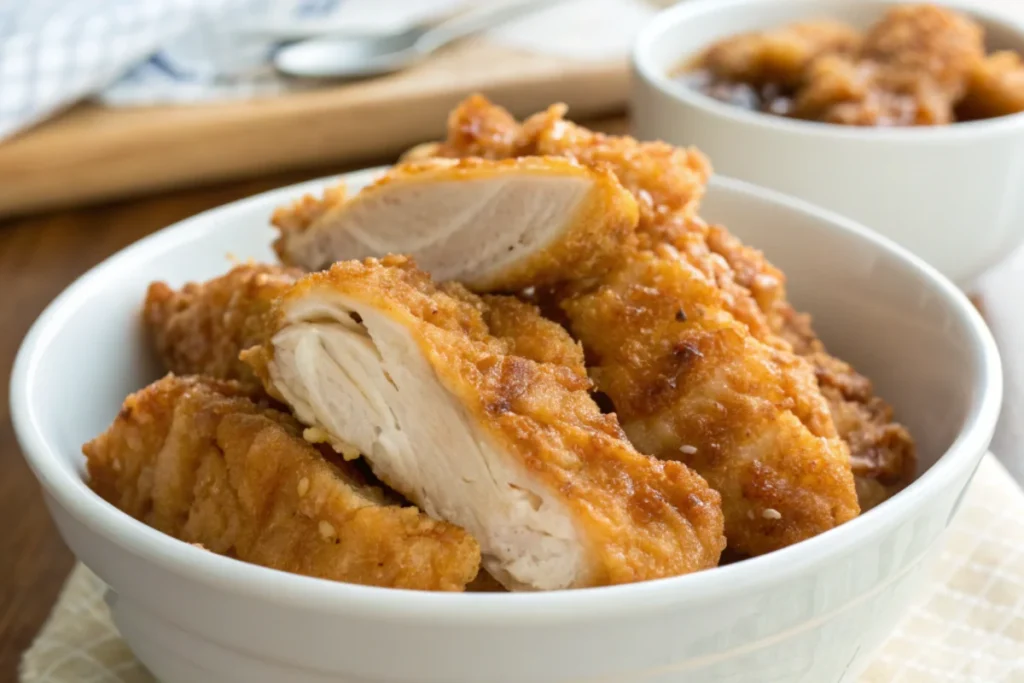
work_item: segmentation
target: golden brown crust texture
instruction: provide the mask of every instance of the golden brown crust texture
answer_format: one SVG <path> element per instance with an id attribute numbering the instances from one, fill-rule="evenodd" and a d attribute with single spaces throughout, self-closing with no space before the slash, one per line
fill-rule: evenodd
<path id="1" fill-rule="evenodd" d="M 272 245 L 276 253 L 283 263 L 288 263 L 287 243 L 290 235 L 303 232 L 309 228 L 315 221 L 331 210 L 343 204 L 347 197 L 347 188 L 343 182 L 326 189 L 319 199 L 309 194 L 305 195 L 286 206 L 280 207 L 273 212 L 270 223 L 279 230 L 279 235 Z"/>
<path id="2" fill-rule="evenodd" d="M 487 295 L 481 298 L 483 303 L 481 313 L 490 333 L 507 344 L 509 355 L 519 356 L 535 362 L 568 368 L 586 381 L 587 376 L 582 345 L 571 337 L 560 325 L 543 316 L 538 307 L 509 296 Z"/>
<path id="3" fill-rule="evenodd" d="M 809 315 L 796 313 L 788 304 L 782 314 L 781 333 L 799 354 L 807 358 L 812 364 L 823 395 L 827 401 L 838 433 L 849 444 L 852 469 L 856 479 L 862 509 L 867 510 L 890 497 L 910 483 L 916 475 L 917 459 L 914 441 L 907 429 L 895 421 L 893 408 L 875 394 L 871 382 L 843 361 L 830 355 L 811 327 Z"/>
<path id="4" fill-rule="evenodd" d="M 760 343 L 724 309 L 718 288 L 674 250 L 664 245 L 653 252 L 640 252 L 628 265 L 609 275 L 595 291 L 571 298 L 563 304 L 576 334 L 595 361 L 592 373 L 598 388 L 611 398 L 631 439 L 641 451 L 688 463 L 722 494 L 729 548 L 754 556 L 812 537 L 856 516 L 858 507 L 845 444 L 839 439 L 808 363 L 789 352 Z"/>
<path id="5" fill-rule="evenodd" d="M 144 320 L 166 370 L 181 375 L 199 374 L 226 380 L 236 380 L 259 386 L 248 366 L 239 360 L 239 352 L 264 340 L 259 336 L 262 329 L 261 317 L 268 311 L 274 298 L 295 282 L 302 272 L 274 265 L 260 264 L 247 264 L 236 267 L 226 274 L 203 283 L 189 283 L 177 292 L 162 282 L 155 282 L 149 286 L 144 306 Z"/>
<path id="6" fill-rule="evenodd" d="M 990 55 L 987 59 L 977 62 L 970 75 L 966 94 L 958 106 L 958 117 L 962 119 L 981 119 L 1014 114 L 1024 112 L 1024 61 L 1019 54 L 1011 51 L 1002 51 Z"/>
<path id="7" fill-rule="evenodd" d="M 477 543 L 459 527 L 430 519 L 415 508 L 386 504 L 380 490 L 366 484 L 358 470 L 344 461 L 329 462 L 301 437 L 301 427 L 292 417 L 254 401 L 251 392 L 237 383 L 169 376 L 130 396 L 109 430 L 84 446 L 91 487 L 102 497 L 126 513 L 167 534 L 224 555 L 289 572 L 366 585 L 429 590 L 461 591 L 476 575 L 480 559 Z"/>

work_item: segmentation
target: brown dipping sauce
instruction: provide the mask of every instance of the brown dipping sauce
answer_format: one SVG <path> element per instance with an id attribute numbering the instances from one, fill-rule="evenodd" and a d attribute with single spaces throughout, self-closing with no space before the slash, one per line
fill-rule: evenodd
<path id="1" fill-rule="evenodd" d="M 676 79 L 691 88 L 719 101 L 748 110 L 783 116 L 792 116 L 794 91 L 774 82 L 761 85 L 755 85 L 718 79 L 710 70 L 699 68 L 695 70 L 683 72 L 677 75 Z"/>

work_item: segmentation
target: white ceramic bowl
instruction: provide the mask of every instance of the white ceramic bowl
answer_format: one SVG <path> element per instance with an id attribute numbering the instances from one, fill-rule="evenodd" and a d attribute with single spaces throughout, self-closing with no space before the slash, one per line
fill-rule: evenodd
<path id="1" fill-rule="evenodd" d="M 716 171 L 805 199 L 848 216 L 907 247 L 963 286 L 1024 241 L 1024 114 L 949 126 L 883 129 L 851 127 L 795 120 L 746 110 L 714 100 L 669 77 L 671 71 L 715 41 L 745 31 L 777 27 L 794 21 L 831 17 L 865 28 L 902 0 L 687 0 L 659 14 L 638 37 L 633 56 L 634 73 L 632 115 L 639 139 L 663 139 L 674 144 L 697 146 L 710 157 Z M 969 0 L 946 2 L 984 24 L 990 49 L 1015 49 L 1024 54 L 1024 7 L 1016 20 L 989 13 Z"/>
<path id="2" fill-rule="evenodd" d="M 290 575 L 220 557 L 176 541 L 122 514 L 93 494 L 84 482 L 80 445 L 106 428 L 126 395 L 160 375 L 140 331 L 139 308 L 147 283 L 159 277 L 175 285 L 226 271 L 226 257 L 270 259 L 268 218 L 273 207 L 325 184 L 317 182 L 260 195 L 189 219 L 137 243 L 90 271 L 53 302 L 28 334 L 15 364 L 11 400 L 17 434 L 61 533 L 72 550 L 108 584 L 115 622 L 135 652 L 164 683 L 552 683 L 556 682 L 823 683 L 854 679 L 914 596 L 945 528 L 991 437 L 1001 398 L 999 359 L 993 342 L 978 314 L 958 290 L 921 261 L 845 219 L 742 183 L 717 177 L 706 200 L 705 213 L 763 249 L 788 273 L 795 304 L 815 312 L 818 329 L 833 349 L 869 374 L 918 438 L 924 472 L 914 484 L 891 500 L 836 530 L 774 554 L 689 576 L 619 587 L 532 594 L 435 594 L 363 587 Z M 370 177 L 363 172 L 349 178 L 356 188 Z"/>

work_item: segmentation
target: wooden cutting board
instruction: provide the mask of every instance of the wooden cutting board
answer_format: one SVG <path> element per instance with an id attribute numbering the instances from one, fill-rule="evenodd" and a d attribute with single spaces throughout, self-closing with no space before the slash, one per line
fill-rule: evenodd
<path id="1" fill-rule="evenodd" d="M 0 217 L 290 169 L 385 158 L 419 142 L 442 136 L 447 112 L 464 96 L 478 90 L 522 116 L 544 108 L 553 102 L 566 101 L 575 120 L 622 112 L 627 97 L 628 79 L 626 61 L 595 63 L 521 52 L 479 41 L 468 41 L 441 52 L 411 70 L 373 80 L 321 87 L 269 98 L 239 102 L 135 108 L 111 108 L 84 104 L 0 144 Z"/>

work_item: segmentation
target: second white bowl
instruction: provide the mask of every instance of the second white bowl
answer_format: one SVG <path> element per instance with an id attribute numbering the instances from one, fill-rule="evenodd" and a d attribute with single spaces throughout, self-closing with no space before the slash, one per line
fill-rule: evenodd
<path id="1" fill-rule="evenodd" d="M 633 55 L 634 72 L 633 113 L 637 137 L 696 146 L 711 158 L 716 171 L 791 194 L 852 217 L 909 248 L 959 284 L 965 285 L 1024 241 L 1024 114 L 939 127 L 893 128 L 860 128 L 796 120 L 750 111 L 712 99 L 669 76 L 678 65 L 720 39 L 747 31 L 768 29 L 803 20 L 832 17 L 864 29 L 899 0 L 689 0 L 659 14 L 639 36 Z M 943 3 L 977 19 L 986 29 L 988 49 L 1014 49 L 1024 54 L 1024 21 L 989 13 L 968 0 Z"/>

